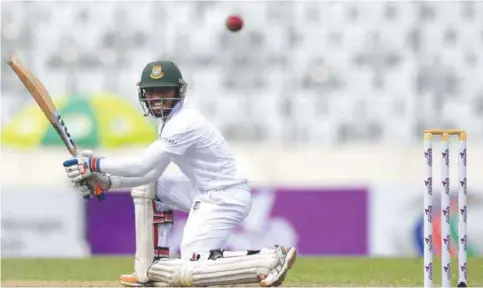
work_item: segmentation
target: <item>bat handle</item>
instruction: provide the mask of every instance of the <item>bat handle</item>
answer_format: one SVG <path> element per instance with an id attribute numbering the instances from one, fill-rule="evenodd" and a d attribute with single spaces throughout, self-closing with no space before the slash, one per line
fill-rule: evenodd
<path id="1" fill-rule="evenodd" d="M 105 198 L 104 192 L 99 186 L 95 185 L 94 190 L 94 194 L 95 194 L 98 201 L 103 201 Z M 70 159 L 64 162 L 64 167 L 66 167 L 79 164 L 78 163 L 78 160 L 74 158 L 75 159 Z M 89 200 L 91 197 L 91 195 L 86 195 L 83 197 L 85 200 Z"/>
<path id="2" fill-rule="evenodd" d="M 96 199 L 97 197 L 98 201 L 102 201 L 106 199 L 105 198 L 104 192 L 100 192 L 102 193 L 96 194 Z M 89 200 L 93 197 L 90 195 L 86 195 L 82 197 L 86 200 Z"/>
<path id="3" fill-rule="evenodd" d="M 94 190 L 94 192 L 98 201 L 103 201 L 105 198 L 104 191 L 97 185 L 95 185 Z"/>

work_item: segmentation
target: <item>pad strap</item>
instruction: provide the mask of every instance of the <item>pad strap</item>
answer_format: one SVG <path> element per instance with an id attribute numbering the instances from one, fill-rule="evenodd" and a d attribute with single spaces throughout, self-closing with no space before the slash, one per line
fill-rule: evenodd
<path id="1" fill-rule="evenodd" d="M 158 212 L 154 211 L 153 216 L 153 224 L 161 224 L 168 223 L 172 224 L 174 223 L 173 218 L 173 211 L 166 211 Z M 154 208 L 155 210 L 155 207 Z"/>
<path id="2" fill-rule="evenodd" d="M 156 211 L 156 203 L 157 202 L 153 201 L 153 227 L 154 261 L 157 261 L 162 258 L 169 258 L 170 254 L 169 247 L 165 247 L 168 243 L 168 239 L 170 234 L 171 228 L 174 222 L 173 217 L 173 211 Z"/>
<path id="3" fill-rule="evenodd" d="M 169 247 L 163 247 L 155 246 L 154 257 L 154 261 L 157 261 L 161 259 L 162 258 L 169 258 L 170 256 L 170 254 Z"/>

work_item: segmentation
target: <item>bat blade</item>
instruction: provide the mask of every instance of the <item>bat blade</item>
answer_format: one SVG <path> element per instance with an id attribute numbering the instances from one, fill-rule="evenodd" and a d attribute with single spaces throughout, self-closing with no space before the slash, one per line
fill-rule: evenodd
<path id="1" fill-rule="evenodd" d="M 63 120 L 57 110 L 47 90 L 40 80 L 20 61 L 18 57 L 14 54 L 11 57 L 7 63 L 12 69 L 27 89 L 32 97 L 38 105 L 43 113 L 54 128 L 66 147 L 70 154 L 74 156 L 78 155 L 78 149 L 75 143 L 72 139 Z M 103 200 L 104 196 L 103 191 L 96 189 L 95 194 L 99 200 Z M 87 195 L 86 199 L 89 199 Z"/>
<path id="2" fill-rule="evenodd" d="M 23 83 L 32 97 L 38 105 L 43 113 L 52 125 L 68 150 L 71 155 L 75 156 L 79 152 L 75 143 L 68 132 L 67 128 L 56 108 L 47 90 L 40 80 L 20 61 L 18 57 L 15 54 L 9 59 L 8 64 Z"/>

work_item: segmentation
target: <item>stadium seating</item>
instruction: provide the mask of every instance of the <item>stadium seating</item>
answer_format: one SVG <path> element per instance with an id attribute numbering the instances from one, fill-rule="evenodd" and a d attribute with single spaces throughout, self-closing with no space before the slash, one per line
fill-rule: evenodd
<path id="1" fill-rule="evenodd" d="M 391 143 L 421 141 L 421 129 L 429 127 L 466 129 L 472 140 L 483 142 L 483 90 L 481 84 L 483 69 L 483 2 L 323 2 L 154 2 L 7 2 L 2 4 L 2 59 L 17 50 L 47 85 L 52 94 L 109 90 L 133 102 L 137 101 L 136 82 L 144 65 L 149 61 L 160 58 L 171 59 L 179 64 L 189 84 L 189 101 L 197 105 L 233 141 L 262 141 L 287 144 L 308 143 L 324 145 L 365 142 Z M 26 96 L 22 86 L 12 84 L 16 79 L 2 60 L 2 123 L 8 121 L 25 102 Z M 245 18 L 245 27 L 240 33 L 231 33 L 224 28 L 224 19 L 231 13 L 239 13 Z"/>

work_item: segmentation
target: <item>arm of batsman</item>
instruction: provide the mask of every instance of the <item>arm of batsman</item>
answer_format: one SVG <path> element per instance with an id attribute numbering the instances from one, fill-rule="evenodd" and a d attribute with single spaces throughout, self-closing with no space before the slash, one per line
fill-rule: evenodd
<path id="1" fill-rule="evenodd" d="M 86 164 L 84 158 L 84 167 L 90 168 L 90 171 L 103 172 L 118 176 L 127 177 L 143 177 L 151 171 L 160 166 L 167 167 L 171 159 L 174 154 L 165 150 L 165 141 L 157 140 L 140 154 L 135 156 L 99 158 L 93 157 Z"/>
<path id="2" fill-rule="evenodd" d="M 136 177 L 125 177 L 114 175 L 110 175 L 111 185 L 110 187 L 113 189 L 122 188 L 132 188 L 148 184 L 152 182 L 156 182 L 159 179 L 170 162 L 161 162 L 156 168 L 152 170 L 144 176 Z"/>

